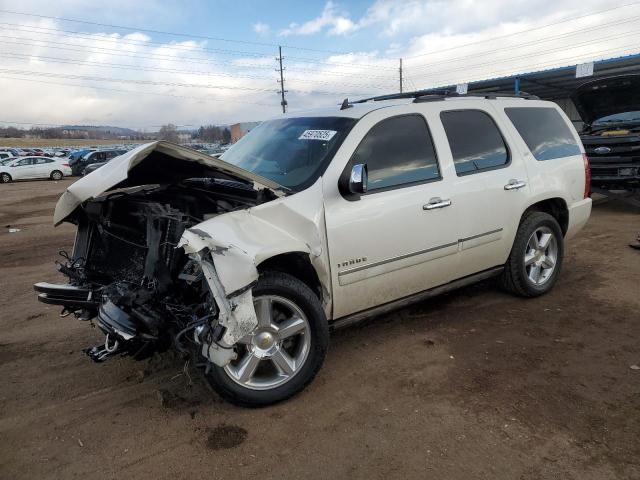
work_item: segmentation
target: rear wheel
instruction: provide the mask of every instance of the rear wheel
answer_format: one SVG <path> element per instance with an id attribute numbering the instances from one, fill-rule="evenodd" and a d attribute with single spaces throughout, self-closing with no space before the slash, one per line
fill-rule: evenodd
<path id="1" fill-rule="evenodd" d="M 268 272 L 261 275 L 257 284 L 253 289 L 254 305 L 259 324 L 254 331 L 239 341 L 235 347 L 237 358 L 225 367 L 212 366 L 206 377 L 214 389 L 224 398 L 234 404 L 251 407 L 265 406 L 287 399 L 305 388 L 313 379 L 322 365 L 328 345 L 328 324 L 319 299 L 308 286 L 293 276 L 278 272 Z"/>
<path id="2" fill-rule="evenodd" d="M 55 170 L 57 171 L 53 171 L 50 176 L 51 180 L 58 181 L 62 179 L 63 177 L 63 173 L 59 171 Z"/>
<path id="3" fill-rule="evenodd" d="M 3 183 L 9 183 L 12 181 L 12 177 L 7 173 L 4 173 L 0 174 L 0 181 Z"/>
<path id="4" fill-rule="evenodd" d="M 521 296 L 532 297 L 544 294 L 552 289 L 560 272 L 564 255 L 564 240 L 560 226 L 554 217 L 544 212 L 532 211 L 525 214 L 521 222 L 502 276 L 502 285 L 511 292 Z"/>

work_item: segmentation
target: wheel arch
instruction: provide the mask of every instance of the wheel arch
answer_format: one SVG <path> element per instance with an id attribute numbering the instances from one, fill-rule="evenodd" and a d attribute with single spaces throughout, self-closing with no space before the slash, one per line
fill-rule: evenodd
<path id="1" fill-rule="evenodd" d="M 537 211 L 547 213 L 555 218 L 560 226 L 563 236 L 567 234 L 569 223 L 569 210 L 566 201 L 560 197 L 554 197 L 552 198 L 544 199 L 532 204 L 526 209 L 521 218 L 521 222 L 528 212 Z"/>
<path id="2" fill-rule="evenodd" d="M 322 303 L 324 299 L 324 292 L 317 272 L 311 261 L 308 252 L 296 251 L 277 254 L 268 258 L 257 265 L 258 272 L 261 273 L 268 271 L 273 271 L 286 273 L 298 279 L 310 288 L 318 297 Z"/>

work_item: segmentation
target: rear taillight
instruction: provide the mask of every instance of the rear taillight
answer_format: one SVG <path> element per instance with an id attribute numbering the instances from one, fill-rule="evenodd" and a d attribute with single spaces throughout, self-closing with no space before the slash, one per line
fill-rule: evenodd
<path id="1" fill-rule="evenodd" d="M 584 153 L 583 152 L 583 157 L 585 173 L 585 177 L 584 196 L 585 199 L 589 197 L 590 191 L 590 185 L 591 177 L 590 166 L 588 156 Z"/>
<path id="2" fill-rule="evenodd" d="M 62 166 L 67 167 L 71 168 L 69 167 L 71 166 L 67 163 L 63 163 Z"/>

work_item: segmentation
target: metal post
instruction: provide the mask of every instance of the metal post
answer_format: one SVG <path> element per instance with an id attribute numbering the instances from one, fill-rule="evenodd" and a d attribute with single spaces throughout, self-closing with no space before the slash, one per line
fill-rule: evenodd
<path id="1" fill-rule="evenodd" d="M 283 66 L 282 48 L 283 47 L 279 46 L 279 57 L 275 59 L 279 62 L 279 66 L 280 80 L 279 79 L 280 86 L 282 113 L 286 113 L 287 102 L 285 98 L 285 93 L 288 92 L 284 89 Z"/>
<path id="2" fill-rule="evenodd" d="M 520 93 L 520 78 L 518 77 L 516 77 L 514 83 L 514 90 L 515 94 L 519 95 Z"/>
<path id="3" fill-rule="evenodd" d="M 402 64 L 403 62 L 401 57 L 399 60 L 399 92 L 402 93 L 403 93 L 403 66 Z"/>

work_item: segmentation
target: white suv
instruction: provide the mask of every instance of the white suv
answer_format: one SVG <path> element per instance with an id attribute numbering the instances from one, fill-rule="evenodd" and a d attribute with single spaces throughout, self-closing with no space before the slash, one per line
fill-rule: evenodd
<path id="1" fill-rule="evenodd" d="M 541 295 L 553 288 L 563 263 L 564 242 L 584 226 L 590 216 L 589 169 L 580 140 L 570 121 L 556 104 L 530 98 L 418 95 L 417 97 L 363 101 L 323 110 L 294 114 L 264 122 L 224 154 L 221 160 L 165 142 L 143 145 L 103 166 L 102 175 L 85 177 L 68 188 L 56 207 L 55 222 L 69 221 L 79 225 L 73 255 L 62 269 L 73 285 L 36 284 L 41 301 L 62 305 L 81 319 L 97 318 L 106 342 L 87 351 L 92 359 L 100 362 L 118 353 L 140 358 L 173 345 L 203 367 L 207 379 L 224 398 L 241 405 L 256 406 L 280 401 L 303 389 L 318 372 L 327 350 L 330 327 L 342 326 L 492 276 L 499 276 L 506 289 L 525 297 Z"/>

